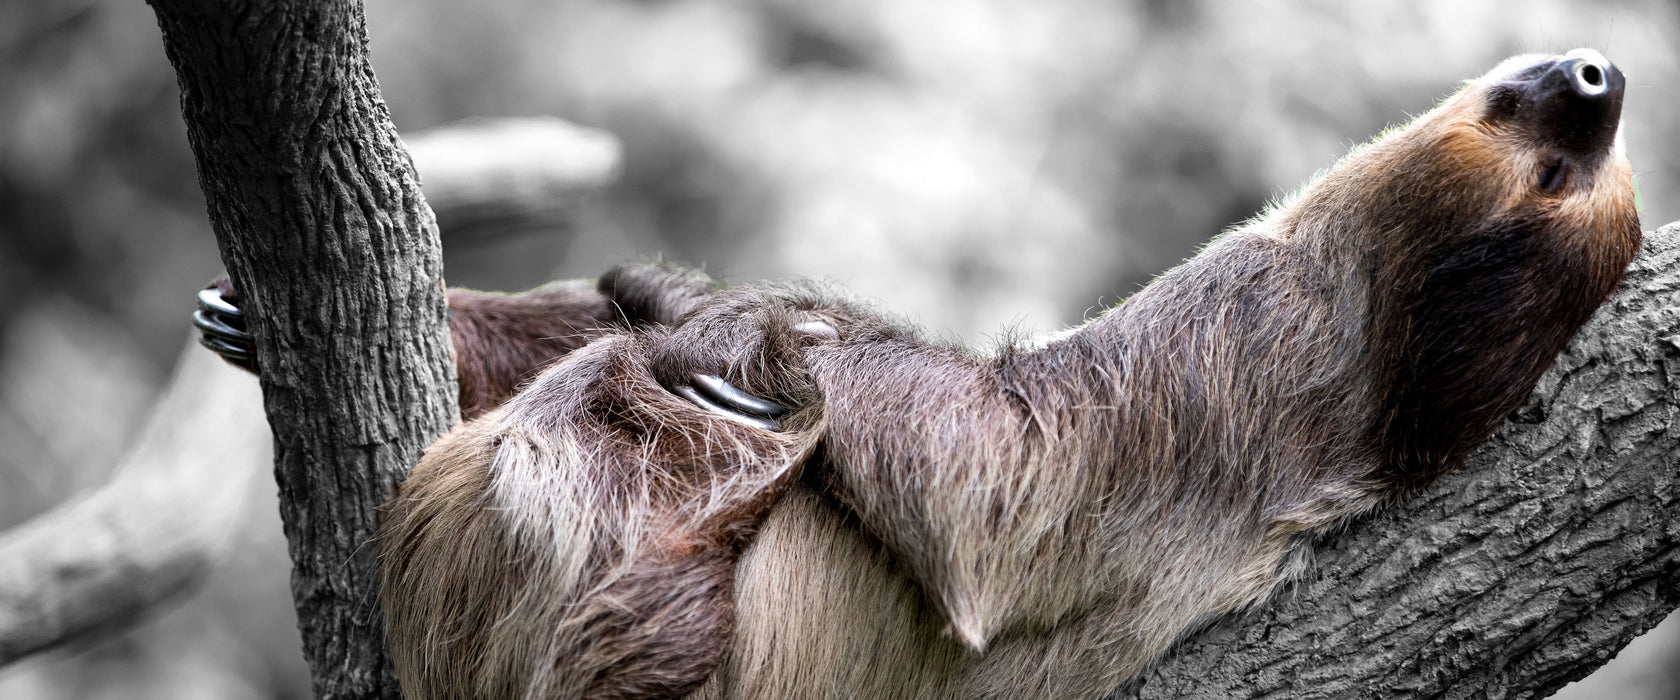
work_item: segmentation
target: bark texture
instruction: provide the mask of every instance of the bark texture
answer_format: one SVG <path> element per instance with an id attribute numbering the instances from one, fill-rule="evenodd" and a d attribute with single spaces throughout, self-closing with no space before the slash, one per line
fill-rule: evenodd
<path id="1" fill-rule="evenodd" d="M 1369 517 L 1316 543 L 1305 578 L 1255 610 L 1226 617 L 1182 642 L 1174 653 L 1110 696 L 1114 698 L 1542 698 L 1602 665 L 1633 637 L 1654 626 L 1680 603 L 1680 394 L 1680 227 L 1679 222 L 1649 234 L 1622 287 L 1573 341 L 1521 410 L 1459 470 L 1439 480 L 1418 497 Z"/>
<path id="2" fill-rule="evenodd" d="M 184 118 L 224 263 L 253 320 L 266 410 L 273 432 L 283 521 L 294 565 L 293 592 L 317 698 L 399 697 L 384 648 L 370 535 L 376 507 L 429 443 L 455 421 L 456 405 L 436 228 L 411 164 L 394 131 L 367 59 L 362 6 L 352 0 L 151 0 L 181 89 Z"/>

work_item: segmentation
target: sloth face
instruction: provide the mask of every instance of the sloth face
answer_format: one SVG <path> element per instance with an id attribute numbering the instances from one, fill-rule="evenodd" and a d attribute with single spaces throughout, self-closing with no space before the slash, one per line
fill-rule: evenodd
<path id="1" fill-rule="evenodd" d="M 1593 49 L 1578 49 L 1559 57 L 1527 55 L 1507 60 L 1474 84 L 1485 104 L 1478 125 L 1494 135 L 1509 135 L 1521 140 L 1535 161 L 1529 173 L 1531 184 L 1542 193 L 1556 195 L 1590 177 L 1615 148 L 1626 80 L 1621 70 Z"/>
<path id="2" fill-rule="evenodd" d="M 1623 193 L 1631 193 L 1631 173 L 1620 142 L 1619 124 L 1626 81 L 1622 71 L 1593 49 L 1577 49 L 1561 56 L 1525 55 L 1506 60 L 1424 118 L 1418 135 L 1435 143 L 1422 149 L 1433 156 L 1433 175 L 1493 199 L 1498 209 L 1532 215 L 1543 210 L 1549 218 L 1562 218 L 1590 228 L 1618 217 L 1605 210 L 1623 207 Z"/>
<path id="3" fill-rule="evenodd" d="M 1560 56 L 1519 56 L 1503 63 L 1410 124 L 1357 151 L 1341 163 L 1306 197 L 1299 216 L 1342 241 L 1354 241 L 1358 266 L 1370 286 L 1367 330 L 1379 348 L 1377 363 L 1393 418 L 1384 424 L 1385 441 L 1406 457 L 1402 473 L 1429 474 L 1458 458 L 1487 436 L 1520 401 L 1574 332 L 1618 284 L 1641 239 L 1630 168 L 1617 135 L 1626 78 L 1596 50 L 1579 49 Z"/>
<path id="4" fill-rule="evenodd" d="M 1398 264 L 1420 259 L 1405 248 L 1443 246 L 1453 250 L 1497 232 L 1503 239 L 1540 237 L 1591 256 L 1596 246 L 1620 247 L 1637 233 L 1631 169 L 1622 150 L 1618 127 L 1626 81 L 1622 71 L 1595 50 L 1578 49 L 1560 56 L 1524 55 L 1507 60 L 1409 124 L 1357 150 L 1306 191 L 1295 213 L 1317 230 L 1351 232 Z"/>

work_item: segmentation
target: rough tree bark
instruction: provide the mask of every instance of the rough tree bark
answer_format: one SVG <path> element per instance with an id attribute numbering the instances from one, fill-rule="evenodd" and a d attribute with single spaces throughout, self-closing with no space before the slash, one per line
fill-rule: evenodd
<path id="1" fill-rule="evenodd" d="M 1680 600 L 1680 340 L 1680 228 L 1680 221 L 1648 235 L 1623 287 L 1568 347 L 1523 409 L 1460 470 L 1441 479 L 1421 496 L 1365 519 L 1320 542 L 1305 579 L 1250 613 L 1230 616 L 1183 642 L 1175 652 L 1110 698 L 1543 698 L 1602 665 L 1633 637 L 1656 626 Z"/>
<path id="2" fill-rule="evenodd" d="M 380 96 L 367 58 L 363 8 L 353 0 L 149 0 L 160 21 L 167 54 L 177 73 L 188 134 L 225 266 L 249 309 L 262 366 L 261 383 L 274 440 L 283 523 L 294 565 L 293 588 L 306 655 L 318 698 L 400 697 L 383 643 L 370 534 L 376 507 L 429 443 L 455 422 L 456 404 L 436 227 Z"/>

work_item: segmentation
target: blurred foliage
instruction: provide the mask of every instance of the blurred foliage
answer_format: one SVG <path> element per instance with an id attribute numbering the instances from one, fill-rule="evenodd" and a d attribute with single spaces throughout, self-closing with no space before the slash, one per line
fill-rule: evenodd
<path id="1" fill-rule="evenodd" d="M 1672 105 L 1680 11 L 1673 2 L 1395 0 L 1371 3 L 1045 0 L 501 0 L 473 3 L 373 0 L 367 8 L 374 62 L 399 127 L 408 132 L 474 116 L 556 115 L 615 132 L 626 142 L 626 175 L 563 230 L 467 241 L 445 252 L 452 283 L 517 290 L 551 278 L 593 276 L 614 262 L 662 254 L 734 279 L 807 275 L 830 277 L 952 336 L 975 342 L 1016 325 L 1024 332 L 1054 329 L 1110 304 L 1386 126 L 1425 110 L 1463 81 L 1513 53 L 1599 47 L 1631 76 L 1623 131 L 1640 180 L 1647 228 L 1680 218 L 1680 119 Z M 0 333 L 0 526 L 15 524 L 104 479 L 179 346 L 194 290 L 219 269 L 155 21 L 141 2 L 11 0 L 0 4 Z M 144 629 L 78 654 L 64 654 L 0 672 L 0 697 L 268 697 L 305 695 L 286 591 L 271 485 L 240 540 L 241 553 L 206 594 Z"/>

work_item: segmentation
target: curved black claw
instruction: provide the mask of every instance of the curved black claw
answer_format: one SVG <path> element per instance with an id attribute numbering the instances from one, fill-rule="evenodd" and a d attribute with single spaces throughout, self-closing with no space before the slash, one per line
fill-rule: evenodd
<path id="1" fill-rule="evenodd" d="M 224 298 L 221 292 L 214 288 L 200 290 L 197 296 L 198 307 L 193 314 L 193 323 L 200 331 L 199 343 L 233 365 L 252 372 L 257 372 L 255 348 L 252 336 L 247 332 L 243 312 Z"/>
<path id="2" fill-rule="evenodd" d="M 718 376 L 698 373 L 689 376 L 691 384 L 676 386 L 673 391 L 706 410 L 725 418 L 744 425 L 770 431 L 779 430 L 780 425 L 777 419 L 789 412 L 787 408 L 777 403 L 743 392 Z"/>

